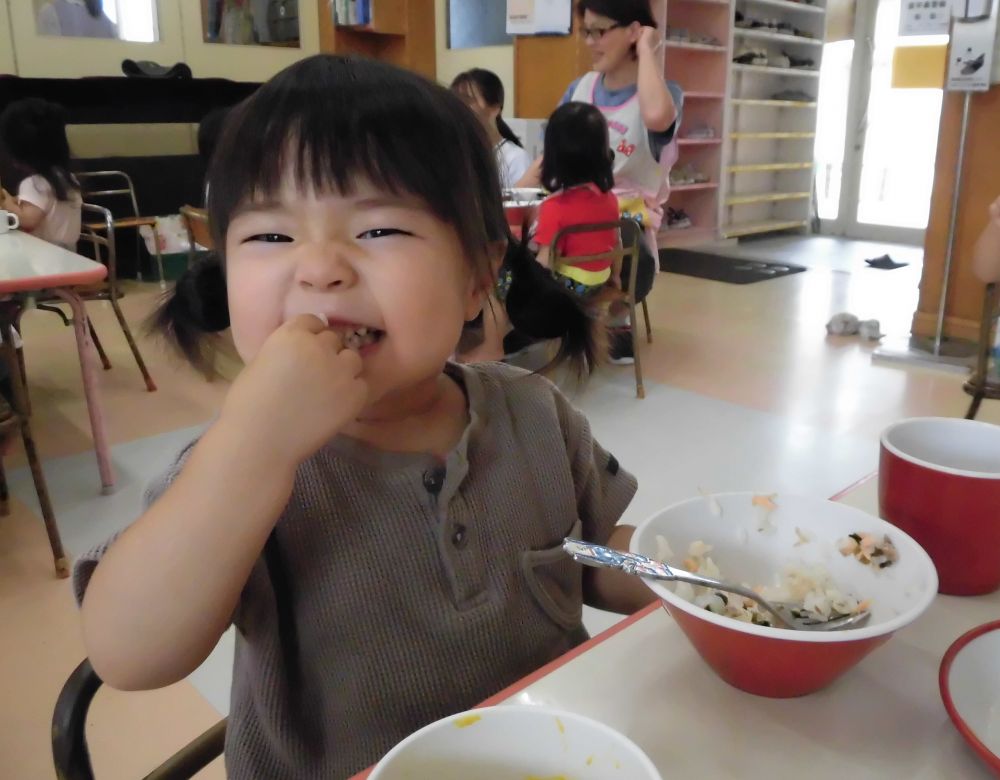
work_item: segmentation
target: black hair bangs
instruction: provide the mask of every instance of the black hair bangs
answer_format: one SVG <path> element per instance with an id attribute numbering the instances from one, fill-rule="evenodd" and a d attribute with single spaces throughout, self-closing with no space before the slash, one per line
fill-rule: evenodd
<path id="1" fill-rule="evenodd" d="M 496 243 L 509 240 L 495 160 L 483 127 L 458 96 L 418 75 L 377 61 L 318 54 L 287 67 L 229 114 L 209 171 L 208 208 L 217 246 L 225 247 L 225 236 L 234 213 L 244 204 L 275 199 L 290 180 L 305 192 L 352 194 L 361 181 L 396 196 L 413 196 L 424 202 L 436 217 L 455 228 L 466 255 L 478 274 L 489 269 L 489 257 Z"/>
<path id="2" fill-rule="evenodd" d="M 582 18 L 585 12 L 589 10 L 594 14 L 606 17 L 626 26 L 635 22 L 643 26 L 658 28 L 657 23 L 652 13 L 650 0 L 579 0 L 576 7 L 576 14 Z"/>

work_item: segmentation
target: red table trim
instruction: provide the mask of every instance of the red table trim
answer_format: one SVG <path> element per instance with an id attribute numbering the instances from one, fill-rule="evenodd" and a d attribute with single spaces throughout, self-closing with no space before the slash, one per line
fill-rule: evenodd
<path id="1" fill-rule="evenodd" d="M 942 660 L 939 670 L 939 690 L 945 708 L 958 731 L 971 747 L 996 774 L 1000 775 L 1000 756 L 994 753 L 977 737 L 958 712 L 951 697 L 949 685 L 949 673 L 953 662 L 961 650 L 973 640 L 987 633 L 1000 629 L 1000 620 L 984 624 L 972 629 L 961 636 L 948 648 Z"/>
<path id="2" fill-rule="evenodd" d="M 35 276 L 4 280 L 0 280 L 0 294 L 37 291 L 56 288 L 64 288 L 91 284 L 103 280 L 107 274 L 107 267 L 96 263 L 94 268 L 79 272 L 58 274 L 46 276 Z"/>

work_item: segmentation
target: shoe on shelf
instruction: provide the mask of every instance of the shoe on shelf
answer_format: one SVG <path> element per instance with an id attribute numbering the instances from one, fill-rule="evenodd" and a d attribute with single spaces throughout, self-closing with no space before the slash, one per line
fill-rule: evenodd
<path id="1" fill-rule="evenodd" d="M 685 132 L 683 138 L 690 139 L 713 139 L 717 137 L 715 128 L 707 125 L 696 125 Z"/>
<path id="2" fill-rule="evenodd" d="M 738 54 L 733 60 L 736 64 L 763 66 L 768 65 L 768 57 L 766 51 L 751 49 L 746 49 Z"/>
<path id="3" fill-rule="evenodd" d="M 804 57 L 796 57 L 783 50 L 781 51 L 783 55 L 788 58 L 791 68 L 815 69 L 815 62 L 812 58 Z"/>
<path id="4" fill-rule="evenodd" d="M 668 206 L 666 214 L 668 230 L 679 230 L 688 229 L 693 226 L 692 220 L 683 209 L 675 209 Z"/>

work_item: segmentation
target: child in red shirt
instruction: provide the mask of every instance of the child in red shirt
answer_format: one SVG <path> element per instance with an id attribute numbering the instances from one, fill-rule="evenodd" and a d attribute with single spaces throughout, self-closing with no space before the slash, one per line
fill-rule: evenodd
<path id="1" fill-rule="evenodd" d="M 580 224 L 617 222 L 619 218 L 618 200 L 611 191 L 614 182 L 612 168 L 613 153 L 610 148 L 607 125 L 602 112 L 590 104 L 570 102 L 561 106 L 552 114 L 546 127 L 542 168 L 542 184 L 554 194 L 541 203 L 533 242 L 539 246 L 537 259 L 543 266 L 552 267 L 551 243 L 561 229 Z M 572 258 L 609 252 L 620 245 L 619 230 L 611 230 L 571 234 L 559 239 L 559 259 L 553 270 L 554 275 L 571 290 L 580 295 L 589 295 L 609 283 L 620 288 L 620 264 L 609 260 L 573 262 Z"/>

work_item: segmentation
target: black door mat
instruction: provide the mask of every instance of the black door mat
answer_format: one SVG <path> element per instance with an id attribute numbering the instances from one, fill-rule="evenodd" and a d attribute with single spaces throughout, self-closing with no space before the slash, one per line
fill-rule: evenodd
<path id="1" fill-rule="evenodd" d="M 748 260 L 706 252 L 682 249 L 661 249 L 659 253 L 660 267 L 663 271 L 734 284 L 749 284 L 776 278 L 804 271 L 806 267 L 785 263 L 772 263 L 753 260 Z"/>

